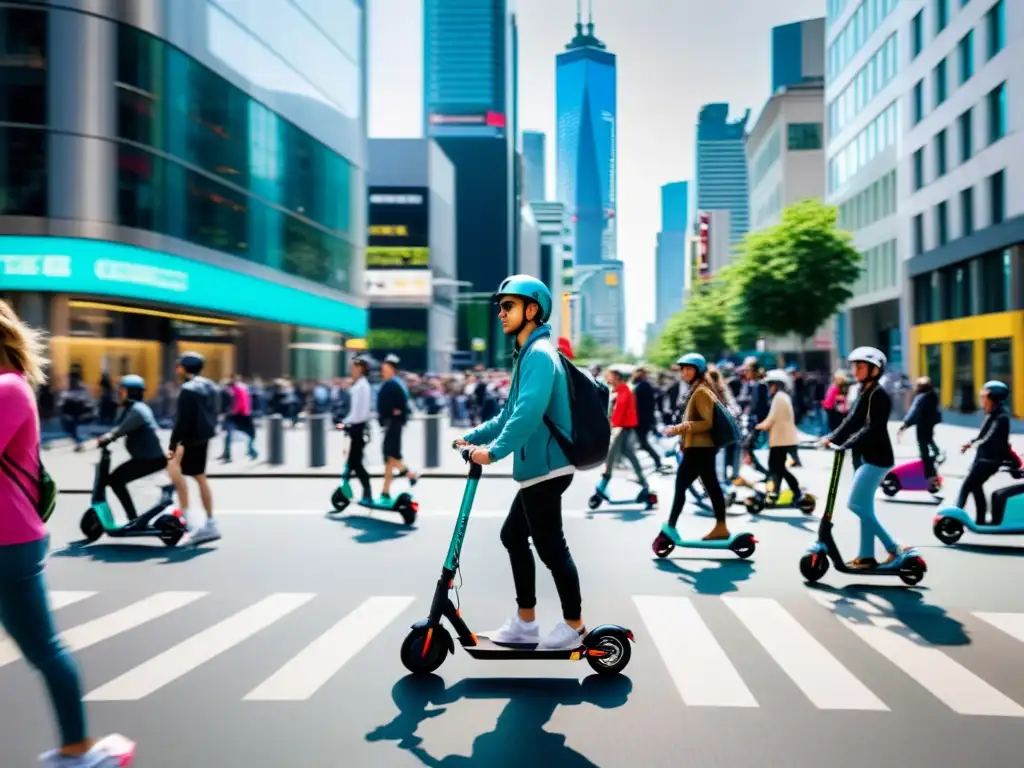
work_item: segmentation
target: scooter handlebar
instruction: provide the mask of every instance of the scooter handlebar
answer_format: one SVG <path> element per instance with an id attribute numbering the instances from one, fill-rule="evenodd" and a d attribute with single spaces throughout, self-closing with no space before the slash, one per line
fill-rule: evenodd
<path id="1" fill-rule="evenodd" d="M 463 461 L 470 465 L 469 474 L 471 478 L 480 479 L 482 472 L 482 466 L 471 462 L 471 455 L 473 450 L 472 446 L 459 445 L 457 441 L 453 441 L 452 448 L 459 451 Z"/>

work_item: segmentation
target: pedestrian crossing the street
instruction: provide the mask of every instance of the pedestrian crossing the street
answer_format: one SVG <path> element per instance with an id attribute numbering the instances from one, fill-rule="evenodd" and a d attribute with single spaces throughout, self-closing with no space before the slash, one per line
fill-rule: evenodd
<path id="1" fill-rule="evenodd" d="M 884 678 L 919 688 L 954 715 L 1024 719 L 1024 687 L 991 671 L 972 668 L 968 659 L 1000 653 L 1008 664 L 1018 669 L 1024 659 L 1024 612 L 965 612 L 965 629 L 977 651 L 966 657 L 925 639 L 893 614 L 884 599 L 813 590 L 803 606 L 766 597 L 637 595 L 630 598 L 634 613 L 623 618 L 636 634 L 635 656 L 656 654 L 657 665 L 634 663 L 626 671 L 636 686 L 672 685 L 684 707 L 752 709 L 773 707 L 769 696 L 749 676 L 750 665 L 737 664 L 736 642 L 723 642 L 722 618 L 731 619 L 735 632 L 747 634 L 816 710 L 897 713 L 902 706 L 889 687 L 882 693 L 857 676 L 865 653 Z M 419 600 L 411 596 L 370 596 L 346 611 L 330 597 L 313 593 L 273 593 L 251 599 L 226 616 L 211 617 L 184 639 L 153 645 L 150 634 L 140 647 L 153 647 L 152 657 L 118 671 L 87 692 L 88 702 L 139 702 L 176 683 L 181 684 L 272 628 L 283 625 L 295 634 L 295 622 L 308 612 L 327 619 L 326 627 L 297 634 L 300 643 L 279 653 L 263 652 L 246 658 L 243 702 L 300 702 L 312 700 L 333 681 L 342 686 L 345 672 L 374 642 L 398 643 Z M 181 615 L 216 597 L 208 592 L 170 590 L 124 600 L 125 604 L 107 611 L 89 606 L 104 604 L 93 591 L 52 591 L 50 598 L 65 645 L 73 651 L 101 652 L 103 643 L 164 622 L 177 623 Z M 24 663 L 14 642 L 0 633 L 0 696 L 18 680 L 13 669 Z M 85 619 L 79 623 L 65 622 L 61 614 L 68 608 Z M 381 669 L 383 675 L 404 676 L 394 648 L 395 669 Z M 821 622 L 834 622 L 835 631 L 821 632 Z M 808 622 L 806 610 L 822 614 Z M 88 673 L 90 657 L 79 659 Z"/>

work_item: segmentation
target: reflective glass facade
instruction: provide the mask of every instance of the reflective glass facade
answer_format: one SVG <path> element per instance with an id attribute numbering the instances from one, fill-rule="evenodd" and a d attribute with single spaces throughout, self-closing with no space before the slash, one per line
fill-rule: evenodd
<path id="1" fill-rule="evenodd" d="M 900 0 L 863 0 L 827 49 L 827 77 L 830 81 L 836 79 L 846 66 L 867 42 L 875 31 L 894 9 Z"/>
<path id="2" fill-rule="evenodd" d="M 708 104 L 701 109 L 697 129 L 696 174 L 696 207 L 698 211 L 728 210 L 730 214 L 730 245 L 741 241 L 749 230 L 749 181 L 746 151 L 746 128 L 750 114 L 749 109 L 740 120 L 728 121 L 729 104 Z"/>
<path id="3" fill-rule="evenodd" d="M 557 184 L 557 199 L 564 204 L 572 219 L 575 239 L 574 250 L 576 264 L 596 264 L 616 257 L 617 247 L 615 234 L 616 192 L 616 131 L 617 109 L 616 60 L 613 54 L 594 48 L 581 48 L 558 55 L 556 67 Z"/>

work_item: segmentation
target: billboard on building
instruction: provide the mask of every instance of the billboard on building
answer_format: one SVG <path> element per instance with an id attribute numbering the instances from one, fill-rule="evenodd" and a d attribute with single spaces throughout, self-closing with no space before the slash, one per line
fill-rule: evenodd
<path id="1" fill-rule="evenodd" d="M 429 232 L 429 193 L 426 187 L 370 187 L 369 192 L 368 217 L 369 222 L 364 280 L 364 293 L 371 301 L 397 299 L 404 300 L 429 301 L 432 295 L 432 272 L 430 267 Z"/>

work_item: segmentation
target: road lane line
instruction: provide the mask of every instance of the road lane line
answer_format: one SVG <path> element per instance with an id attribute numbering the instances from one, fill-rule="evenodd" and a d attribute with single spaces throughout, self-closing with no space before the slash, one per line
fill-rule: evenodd
<path id="1" fill-rule="evenodd" d="M 814 599 L 832 609 L 839 621 L 867 644 L 891 662 L 956 713 L 965 715 L 1015 717 L 1024 717 L 1024 708 L 931 644 L 904 624 L 866 601 L 811 592 Z"/>
<path id="2" fill-rule="evenodd" d="M 633 596 L 634 601 L 643 621 L 685 704 L 692 706 L 757 708 L 758 703 L 723 650 L 688 598 L 669 596 Z"/>
<path id="3" fill-rule="evenodd" d="M 91 692 L 84 698 L 88 701 L 138 701 L 239 644 L 315 598 L 313 594 L 278 593 L 269 596 L 263 600 L 204 630 Z"/>
<path id="4" fill-rule="evenodd" d="M 888 711 L 888 707 L 837 659 L 805 628 L 775 600 L 768 598 L 750 598 L 722 597 L 725 603 L 797 686 L 817 708 L 828 710 L 855 710 Z"/>
<path id="5" fill-rule="evenodd" d="M 335 675 L 339 670 L 413 603 L 414 597 L 371 597 L 308 645 L 270 677 L 243 698 L 247 701 L 307 701 Z"/>
<path id="6" fill-rule="evenodd" d="M 1020 642 L 1024 642 L 1024 614 L 1018 613 L 974 612 L 973 615 L 1009 635 Z"/>

